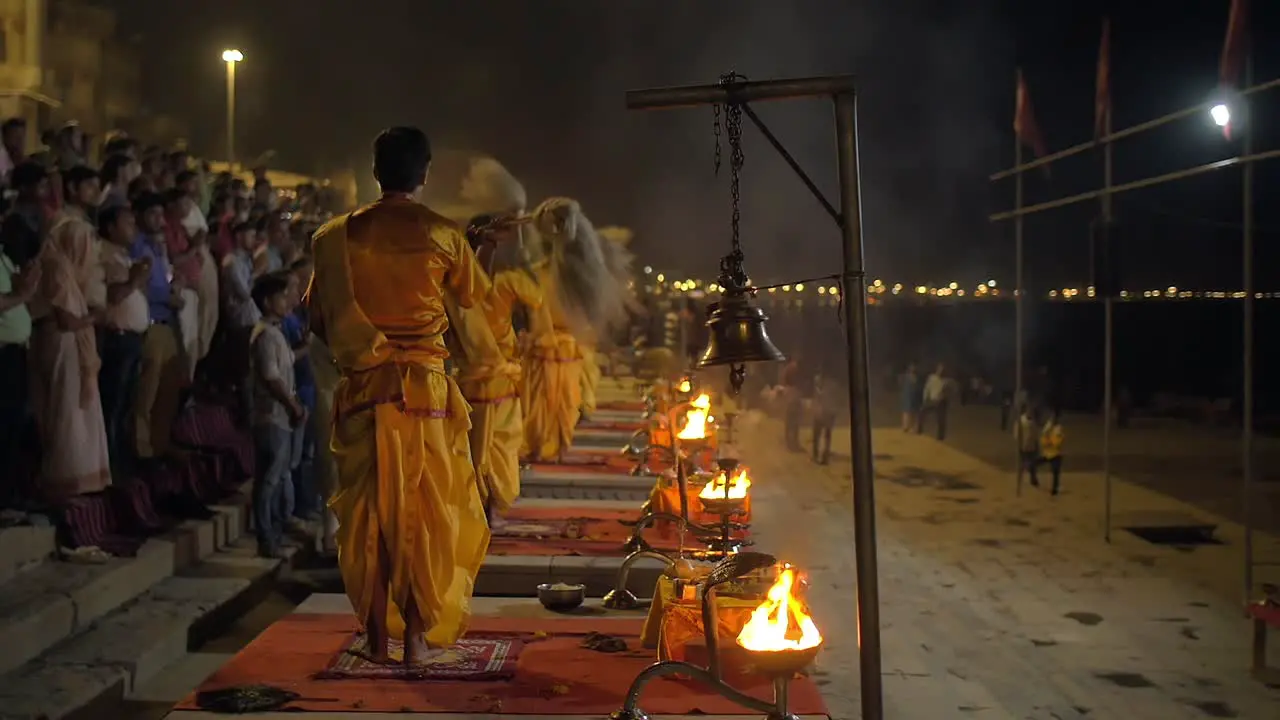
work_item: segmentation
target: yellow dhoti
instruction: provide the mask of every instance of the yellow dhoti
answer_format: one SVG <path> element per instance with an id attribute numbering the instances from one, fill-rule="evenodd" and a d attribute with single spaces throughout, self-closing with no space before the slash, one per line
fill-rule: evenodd
<path id="1" fill-rule="evenodd" d="M 444 334 L 448 326 L 442 298 L 448 291 L 468 308 L 487 295 L 489 284 L 457 226 L 407 198 L 390 196 L 321 228 L 314 241 L 315 277 L 308 295 L 314 329 L 327 343 L 342 377 L 334 390 L 331 446 L 337 479 L 329 505 L 338 519 L 338 560 L 345 588 L 360 623 L 368 622 L 381 589 L 387 592 L 387 631 L 392 638 L 404 639 L 405 624 L 402 612 L 412 603 L 426 630 L 426 641 L 437 648 L 454 644 L 467 628 L 474 580 L 487 551 L 489 531 L 477 486 L 469 445 L 470 408 L 455 383 L 444 371 Z"/>
<path id="2" fill-rule="evenodd" d="M 601 376 L 601 370 L 597 361 L 597 354 L 593 349 L 584 345 L 580 345 L 582 357 L 581 388 L 581 407 L 584 412 L 589 415 L 594 413 L 597 407 L 597 390 Z"/>
<path id="3" fill-rule="evenodd" d="M 474 406 L 471 414 L 472 428 L 470 435 L 472 459 L 483 458 L 476 461 L 480 495 L 484 504 L 501 513 L 509 509 L 520 494 L 520 482 L 519 459 L 523 437 L 523 420 L 520 399 L 512 397 L 501 401 Z"/>
<path id="4" fill-rule="evenodd" d="M 556 331 L 537 339 L 524 365 L 524 398 L 525 405 L 523 454 L 536 459 L 552 461 L 571 446 L 581 406 L 581 365 L 574 338 L 567 333 Z"/>
<path id="5" fill-rule="evenodd" d="M 412 599 L 426 624 L 428 644 L 438 647 L 452 645 L 466 629 L 470 614 L 469 600 L 489 543 L 489 532 L 476 486 L 468 441 L 469 424 L 464 402 L 451 381 L 441 377 L 454 397 L 449 418 L 406 412 L 395 404 L 380 404 L 336 421 L 331 442 L 340 484 L 329 505 L 339 519 L 337 538 L 340 569 L 347 594 L 361 621 L 369 617 L 378 580 L 379 543 L 384 544 L 392 566 L 383 569 L 389 580 L 387 628 L 391 638 L 403 639 L 404 627 L 401 611 Z"/>

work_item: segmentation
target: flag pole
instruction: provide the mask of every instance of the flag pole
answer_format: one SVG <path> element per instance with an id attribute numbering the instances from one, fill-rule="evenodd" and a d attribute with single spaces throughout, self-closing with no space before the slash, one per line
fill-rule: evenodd
<path id="1" fill-rule="evenodd" d="M 1244 528 L 1244 554 L 1245 564 L 1243 576 L 1246 603 L 1252 600 L 1253 590 L 1254 549 L 1252 499 L 1254 476 L 1254 325 L 1255 295 L 1253 266 L 1254 254 L 1254 216 L 1253 207 L 1254 163 L 1246 163 L 1243 169 L 1243 218 L 1242 237 L 1243 255 L 1242 264 L 1244 296 L 1243 300 L 1242 421 L 1242 517 Z M 1248 99 L 1241 101 L 1243 154 L 1247 156 L 1253 152 L 1253 115 Z M 1253 79 L 1253 58 L 1251 36 L 1245 38 L 1245 87 L 1249 86 Z"/>
<path id="2" fill-rule="evenodd" d="M 1019 213 L 1015 219 L 1015 374 L 1013 404 L 1014 426 L 1018 431 L 1014 432 L 1016 465 L 1015 480 L 1015 495 L 1021 496 L 1024 470 L 1021 452 L 1021 429 L 1023 382 L 1023 368 L 1024 274 L 1023 214 Z M 1023 172 L 1019 171 L 1015 177 L 1015 208 L 1021 209 L 1024 203 Z M 1015 154 L 1015 167 L 1022 167 L 1022 140 L 1016 127 L 1014 134 Z M 1020 88 L 1023 81 L 1019 70 L 1017 79 Z M 1021 110 L 1016 108 L 1015 113 Z"/>
<path id="3" fill-rule="evenodd" d="M 1113 484 L 1111 472 L 1111 432 L 1113 420 L 1114 311 L 1113 292 L 1113 272 L 1114 256 L 1111 234 L 1113 214 L 1113 198 L 1111 192 L 1113 173 L 1113 144 L 1110 140 L 1112 125 L 1110 98 L 1108 93 L 1104 114 L 1104 193 L 1101 197 L 1101 205 L 1103 226 L 1101 231 L 1103 266 L 1104 349 L 1104 376 L 1102 469 L 1104 484 L 1104 540 L 1111 543 L 1113 500 Z"/>

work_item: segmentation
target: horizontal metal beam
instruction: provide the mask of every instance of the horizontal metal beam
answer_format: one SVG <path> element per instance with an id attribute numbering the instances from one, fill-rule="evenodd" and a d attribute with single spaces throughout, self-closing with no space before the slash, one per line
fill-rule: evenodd
<path id="1" fill-rule="evenodd" d="M 1271 150 L 1249 155 L 1233 157 L 1220 161 L 1113 186 L 1108 189 L 1095 190 L 1012 210 L 992 214 L 988 217 L 992 223 L 1097 199 L 1106 196 L 1158 185 L 1204 174 L 1235 166 L 1280 158 L 1280 150 Z"/>
<path id="2" fill-rule="evenodd" d="M 741 103 L 836 95 L 855 92 L 855 77 L 850 75 L 758 81 L 745 81 L 727 85 L 718 84 L 632 90 L 626 92 L 626 107 L 633 110 L 650 109 L 667 109 L 735 102 Z"/>
<path id="3" fill-rule="evenodd" d="M 1109 143 L 1153 129 L 1178 120 L 1198 114 L 1206 113 L 1219 102 L 1215 100 L 1173 112 L 1146 122 L 1116 131 L 1096 140 L 1086 142 L 1049 155 L 1044 156 L 1018 166 L 997 172 L 989 176 L 990 182 L 1014 176 L 1019 173 L 1034 169 L 1096 148 Z M 1266 91 L 1280 86 L 1280 77 L 1243 90 L 1241 94 L 1245 96 Z"/>

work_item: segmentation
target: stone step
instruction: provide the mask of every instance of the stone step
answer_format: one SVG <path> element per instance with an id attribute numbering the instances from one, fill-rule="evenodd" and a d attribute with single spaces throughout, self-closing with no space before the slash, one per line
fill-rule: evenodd
<path id="1" fill-rule="evenodd" d="M 49 560 L 0 586 L 0 646 L 7 650 L 0 654 L 0 674 L 7 673 L 35 658 L 61 641 L 87 628 L 95 621 L 132 600 L 173 573 L 176 548 L 174 543 L 164 540 L 148 540 L 134 558 L 113 558 L 104 564 L 90 565 Z"/>
<path id="2" fill-rule="evenodd" d="M 140 598 L 178 571 L 193 565 L 236 540 L 245 532 L 247 497 L 236 496 L 214 509 L 215 515 L 208 520 L 186 521 L 160 536 L 146 540 L 133 558 L 112 558 L 103 564 L 81 564 L 57 559 L 53 528 L 8 527 L 3 534 L 8 580 L 0 583 L 0 646 L 8 649 L 0 657 L 0 718 L 7 718 L 12 711 L 4 697 L 31 684 L 35 670 L 50 665 L 50 656 L 67 646 L 79 647 L 79 642 L 111 617 L 138 602 Z M 107 681 L 119 674 L 92 664 L 66 664 L 79 672 Z M 49 670 L 49 684 L 71 672 L 64 669 Z"/>
<path id="3" fill-rule="evenodd" d="M 7 720 L 57 720 L 92 710 L 95 717 L 110 717 L 108 709 L 184 656 L 191 649 L 227 625 L 254 604 L 287 561 L 254 558 L 255 543 L 247 539 L 174 576 L 163 579 L 132 602 L 97 620 L 85 632 L 62 641 L 34 660 L 0 678 L 0 718 Z"/>
<path id="4" fill-rule="evenodd" d="M 33 568 L 51 557 L 56 550 L 56 529 L 50 525 L 41 527 L 33 526 L 17 526 L 0 528 L 0 585 L 7 583 L 19 573 Z"/>
<path id="5" fill-rule="evenodd" d="M 522 487 L 521 498 L 552 500 L 580 500 L 643 503 L 649 496 L 648 488 L 595 486 L 577 486 L 535 485 Z"/>

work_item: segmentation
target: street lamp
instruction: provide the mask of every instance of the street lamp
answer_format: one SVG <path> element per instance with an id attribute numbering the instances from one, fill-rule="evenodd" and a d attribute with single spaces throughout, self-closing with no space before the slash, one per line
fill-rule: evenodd
<path id="1" fill-rule="evenodd" d="M 1210 110 L 1210 116 L 1217 127 L 1228 127 L 1231 121 L 1231 111 L 1228 105 L 1224 103 L 1219 103 L 1212 106 Z"/>
<path id="2" fill-rule="evenodd" d="M 229 168 L 235 169 L 235 85 L 236 65 L 244 59 L 243 53 L 237 49 L 227 49 L 222 52 L 222 60 L 226 63 L 227 75 L 227 120 L 226 124 L 227 142 L 227 159 Z"/>

